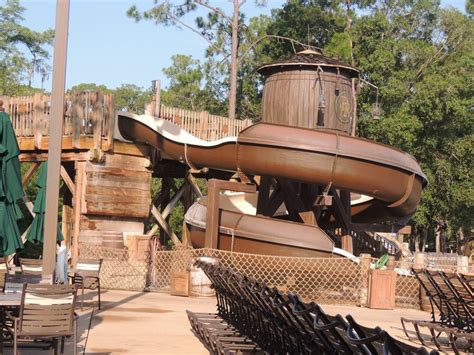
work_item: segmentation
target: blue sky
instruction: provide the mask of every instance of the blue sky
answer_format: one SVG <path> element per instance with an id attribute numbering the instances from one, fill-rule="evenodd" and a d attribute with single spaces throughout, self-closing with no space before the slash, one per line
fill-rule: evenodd
<path id="1" fill-rule="evenodd" d="M 162 70 L 171 64 L 170 57 L 174 54 L 189 54 L 196 58 L 203 58 L 207 43 L 189 30 L 172 27 L 157 26 L 147 20 L 137 23 L 126 17 L 126 11 L 134 3 L 141 9 L 149 8 L 153 4 L 153 0 L 71 0 L 70 15 L 67 74 L 66 87 L 69 88 L 77 84 L 92 82 L 114 88 L 124 83 L 134 84 L 146 88 L 150 86 L 153 79 L 161 79 L 164 86 L 167 82 Z M 21 4 L 26 8 L 24 25 L 36 30 L 44 30 L 55 26 L 55 0 L 22 0 Z M 254 1 L 250 0 L 242 7 L 248 18 L 261 14 L 270 14 L 272 8 L 281 7 L 285 0 L 268 0 L 265 7 L 254 6 Z M 442 0 L 443 6 L 453 6 L 464 10 L 465 0 Z M 230 2 L 226 0 L 215 0 L 214 3 L 225 9 L 230 9 Z M 45 90 L 50 90 L 51 79 L 45 83 Z M 41 81 L 36 77 L 35 86 L 41 87 Z M 192 17 L 188 17 L 188 22 L 192 22 Z"/>

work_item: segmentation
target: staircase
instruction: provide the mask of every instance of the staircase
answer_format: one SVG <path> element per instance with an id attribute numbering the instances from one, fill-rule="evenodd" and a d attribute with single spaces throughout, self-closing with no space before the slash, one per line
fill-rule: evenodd
<path id="1" fill-rule="evenodd" d="M 375 257 L 379 257 L 384 254 L 395 255 L 397 258 L 402 255 L 402 251 L 398 244 L 394 241 L 381 234 L 377 233 L 357 232 L 353 231 L 350 233 L 353 238 L 353 255 L 358 256 L 362 253 L 368 253 Z M 338 228 L 339 229 L 327 230 L 326 233 L 333 239 L 335 246 L 340 248 L 342 243 L 341 242 L 342 230 Z"/>

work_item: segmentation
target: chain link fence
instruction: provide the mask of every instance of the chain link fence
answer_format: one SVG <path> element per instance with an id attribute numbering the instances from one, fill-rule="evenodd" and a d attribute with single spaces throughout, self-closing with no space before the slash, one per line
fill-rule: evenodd
<path id="1" fill-rule="evenodd" d="M 367 293 L 369 268 L 347 258 L 316 258 L 273 256 L 241 253 L 210 249 L 201 249 L 179 248 L 172 250 L 158 250 L 151 248 L 146 259 L 142 260 L 133 251 L 81 244 L 80 249 L 80 258 L 102 258 L 101 282 L 104 288 L 128 290 L 147 290 L 157 292 L 170 292 L 172 278 L 176 273 L 189 270 L 195 258 L 203 256 L 217 258 L 222 265 L 229 267 L 243 275 L 250 276 L 282 291 L 297 294 L 306 301 L 314 301 L 325 304 L 365 305 L 367 301 Z M 406 272 L 397 274 L 396 293 L 396 308 L 420 308 L 420 290 L 417 280 L 407 272 L 413 263 L 407 261 L 397 262 L 396 267 Z"/>

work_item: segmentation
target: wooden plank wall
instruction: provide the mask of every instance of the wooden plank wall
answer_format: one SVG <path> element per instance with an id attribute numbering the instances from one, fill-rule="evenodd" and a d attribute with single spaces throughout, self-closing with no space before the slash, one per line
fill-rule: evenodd
<path id="1" fill-rule="evenodd" d="M 105 161 L 101 163 L 86 162 L 85 181 L 84 207 L 81 214 L 79 240 L 83 243 L 120 248 L 124 246 L 123 241 L 124 234 L 144 234 L 144 221 L 149 215 L 151 203 L 151 186 L 152 172 L 148 169 L 150 162 L 148 158 L 116 154 L 105 154 Z"/>
<path id="2" fill-rule="evenodd" d="M 152 172 L 148 168 L 150 161 L 146 158 L 114 154 L 106 154 L 104 164 L 98 164 L 91 162 L 87 162 L 86 169 L 85 206 L 86 214 L 103 215 L 121 217 L 127 217 L 144 218 L 148 217 L 151 200 L 151 180 Z"/>

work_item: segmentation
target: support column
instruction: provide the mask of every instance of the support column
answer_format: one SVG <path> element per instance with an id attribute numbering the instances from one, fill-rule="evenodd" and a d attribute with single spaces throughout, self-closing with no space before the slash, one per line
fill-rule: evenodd
<path id="1" fill-rule="evenodd" d="M 46 205 L 44 232 L 43 257 L 43 277 L 48 280 L 52 275 L 54 271 L 56 258 L 56 246 L 58 214 L 59 187 L 62 141 L 64 114 L 64 102 L 66 66 L 69 17 L 69 0 L 58 0 L 56 10 L 56 23 L 53 65 L 53 72 L 51 106 L 51 113 L 49 129 L 48 165 L 47 178 Z"/>
<path id="2" fill-rule="evenodd" d="M 346 234 L 341 237 L 341 245 L 342 249 L 350 253 L 353 253 L 353 237 L 350 235 Z"/>
<path id="3" fill-rule="evenodd" d="M 83 195 L 85 183 L 86 165 L 86 161 L 78 161 L 76 165 L 75 190 L 73 203 L 74 219 L 74 226 L 71 245 L 72 251 L 72 264 L 74 268 L 77 264 L 78 256 L 78 250 L 80 229 L 80 225 L 82 210 Z"/>
<path id="4" fill-rule="evenodd" d="M 371 255 L 363 253 L 360 256 L 360 261 L 361 285 L 361 289 L 359 297 L 359 305 L 362 306 L 367 307 L 368 303 L 368 295 L 369 279 L 369 275 L 371 260 Z"/>

